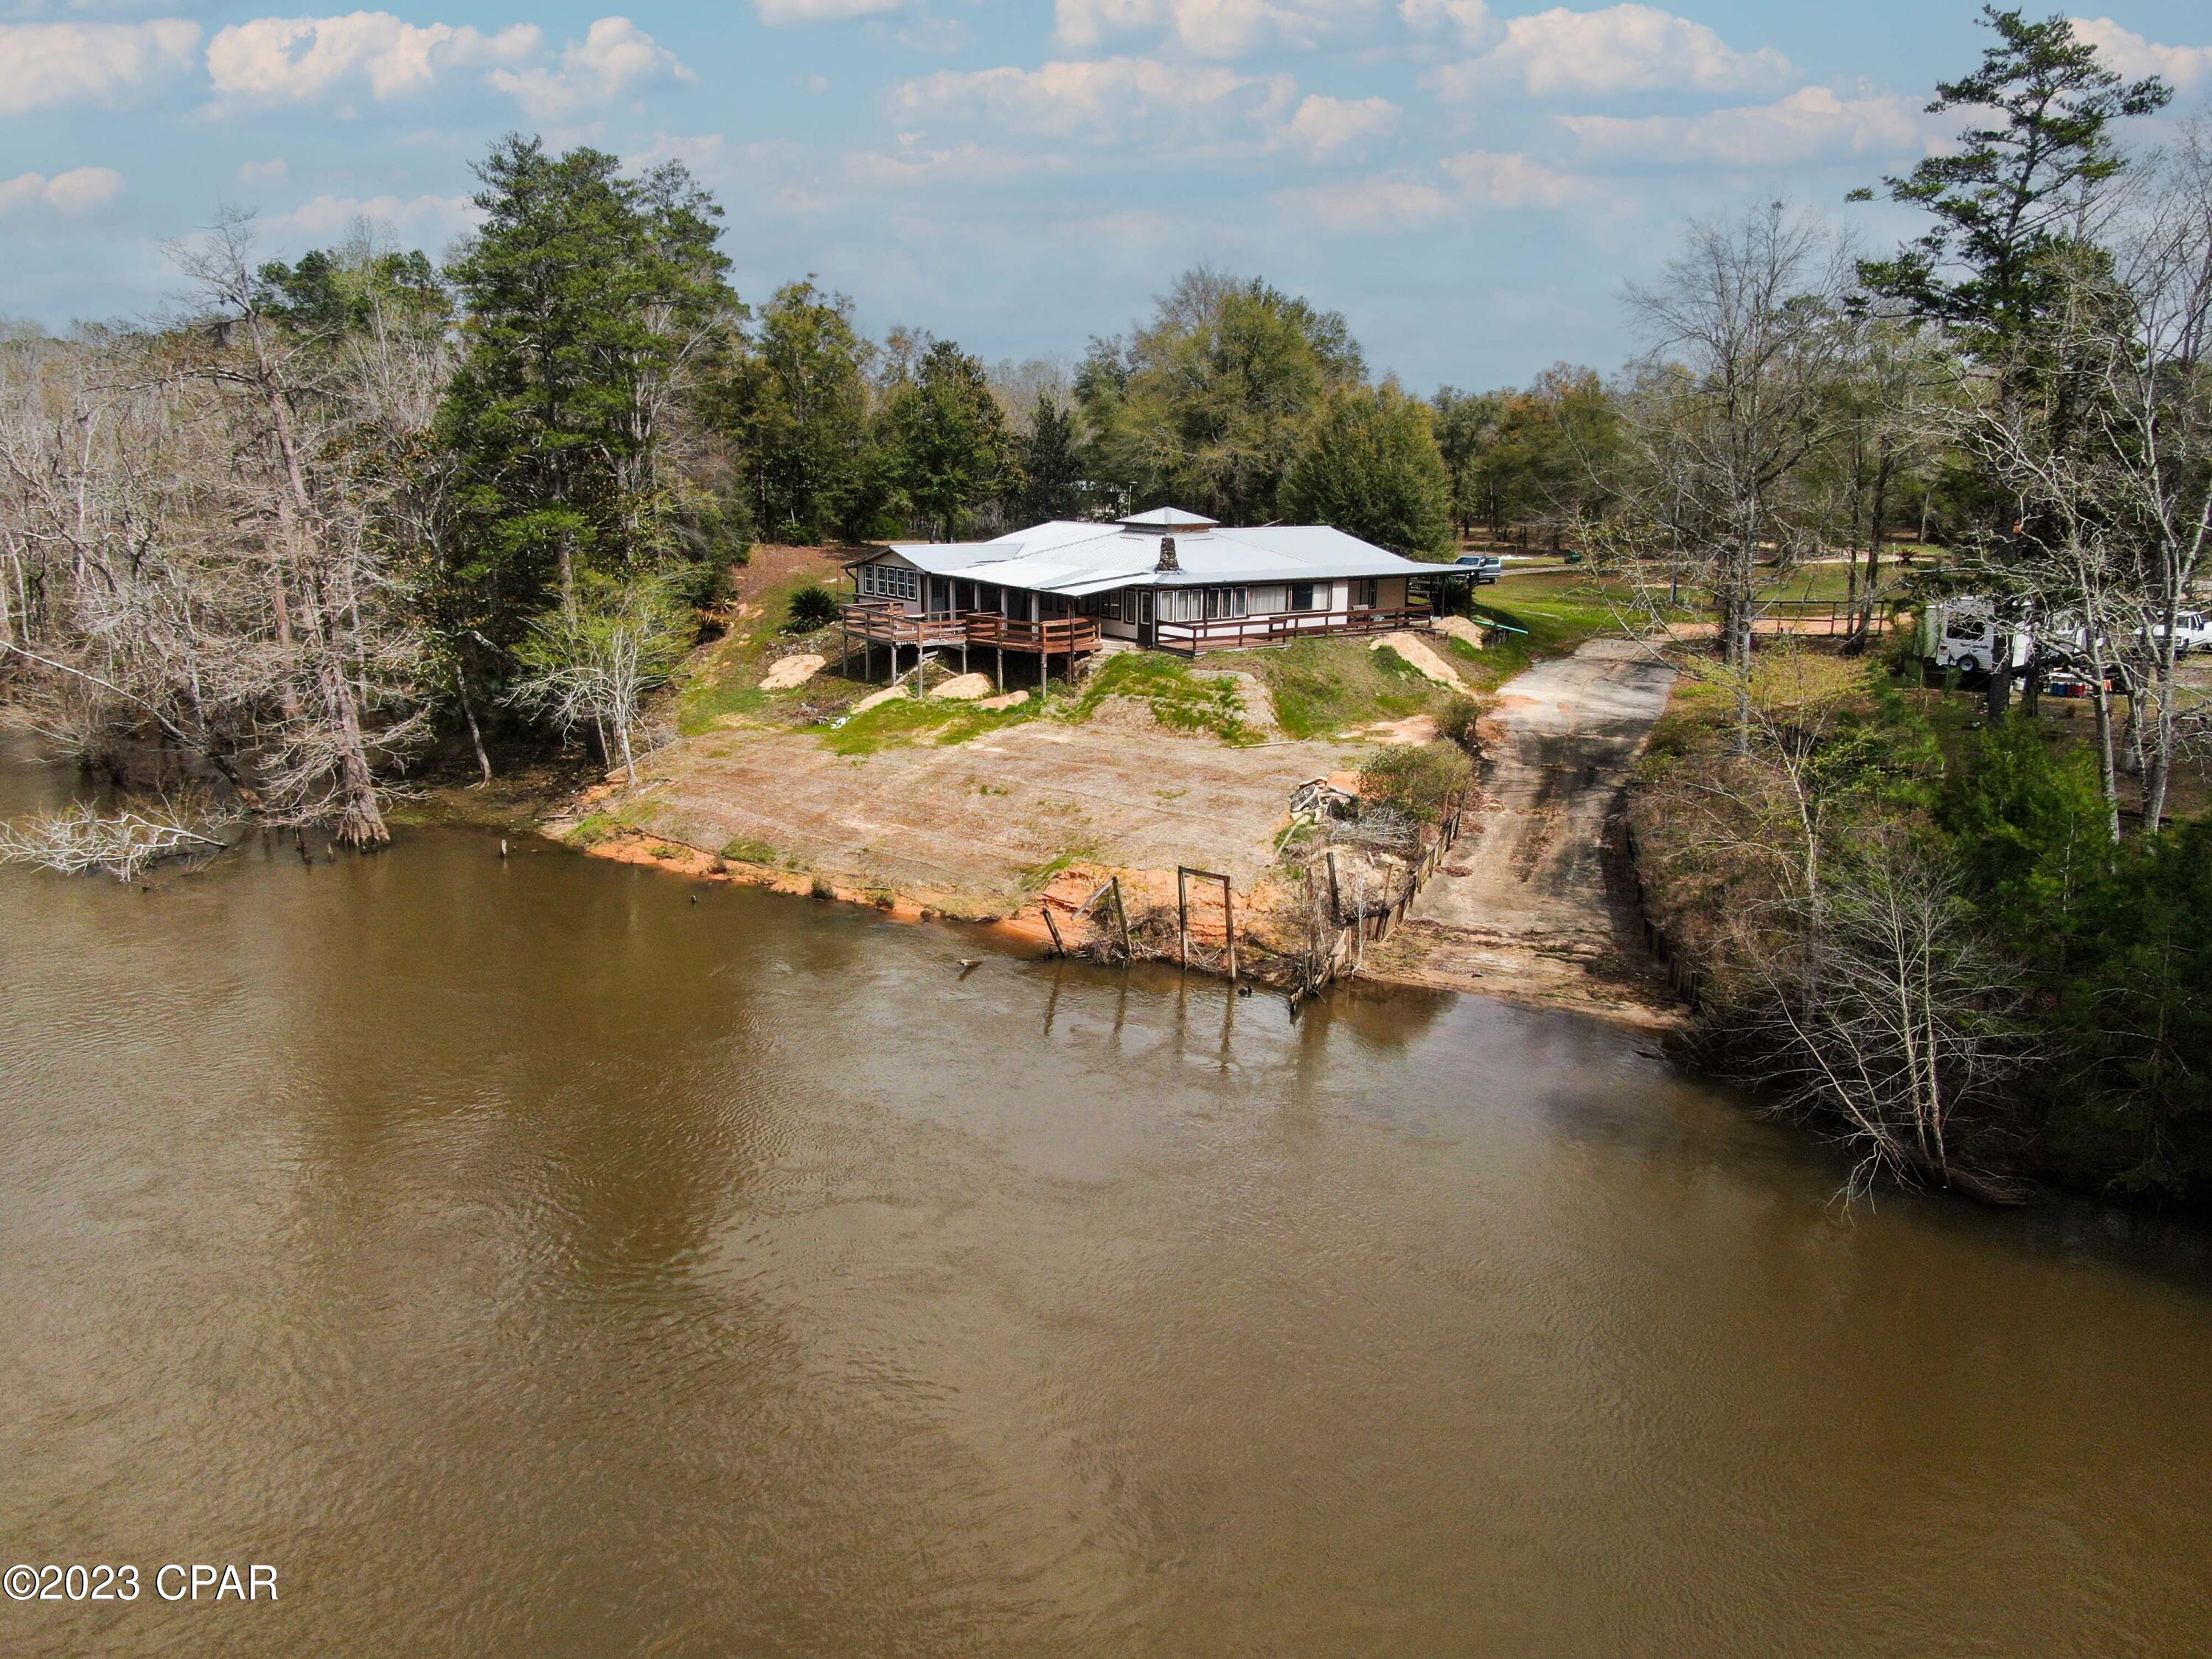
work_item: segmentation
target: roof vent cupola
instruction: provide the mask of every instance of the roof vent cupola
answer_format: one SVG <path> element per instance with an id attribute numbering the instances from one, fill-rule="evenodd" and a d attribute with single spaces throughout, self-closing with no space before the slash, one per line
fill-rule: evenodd
<path id="1" fill-rule="evenodd" d="M 1125 532 L 1141 534 L 1203 535 L 1218 526 L 1218 521 L 1179 508 L 1161 507 L 1123 519 L 1118 522 Z"/>

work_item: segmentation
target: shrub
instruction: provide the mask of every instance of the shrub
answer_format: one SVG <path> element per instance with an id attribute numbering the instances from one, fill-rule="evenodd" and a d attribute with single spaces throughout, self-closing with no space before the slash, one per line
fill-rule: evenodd
<path id="1" fill-rule="evenodd" d="M 1472 755 L 1480 755 L 1480 744 L 1475 729 L 1484 711 L 1482 706 L 1475 698 L 1455 695 L 1447 700 L 1436 718 L 1439 736 L 1450 741 Z"/>
<path id="2" fill-rule="evenodd" d="M 811 583 L 796 590 L 789 599 L 785 631 L 792 633 L 809 632 L 836 622 L 841 613 L 841 606 L 836 596 L 817 583 Z"/>
<path id="3" fill-rule="evenodd" d="M 1360 775 L 1362 798 L 1370 805 L 1396 808 L 1420 823 L 1437 823 L 1474 779 L 1473 763 L 1467 753 L 1455 744 L 1442 741 L 1417 745 L 1389 745 L 1376 751 L 1362 766 Z"/>

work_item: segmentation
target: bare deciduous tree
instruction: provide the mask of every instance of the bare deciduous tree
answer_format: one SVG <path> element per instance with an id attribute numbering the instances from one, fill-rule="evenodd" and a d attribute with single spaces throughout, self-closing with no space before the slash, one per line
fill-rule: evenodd
<path id="1" fill-rule="evenodd" d="M 663 586 L 649 580 L 580 589 L 575 603 L 557 607 L 533 623 L 529 637 L 515 653 L 522 672 L 506 694 L 511 704 L 549 722 L 566 735 L 587 727 L 594 733 L 602 760 L 612 764 L 617 755 L 630 785 L 637 781 L 633 740 L 647 694 L 669 681 L 689 644 L 679 609 Z"/>
<path id="2" fill-rule="evenodd" d="M 1832 388 L 1856 331 L 1844 307 L 1850 267 L 1840 243 L 1820 225 L 1774 202 L 1729 223 L 1698 223 L 1657 285 L 1630 289 L 1631 306 L 1652 346 L 1633 373 L 1625 405 L 1634 476 L 1629 510 L 1654 528 L 1647 539 L 1693 562 L 1715 603 L 1724 662 L 1739 671 L 1750 662 L 1760 554 L 1790 543 L 1801 531 L 1792 476 L 1840 418 Z M 1738 741 L 1749 741 L 1748 683 L 1738 699 Z"/>

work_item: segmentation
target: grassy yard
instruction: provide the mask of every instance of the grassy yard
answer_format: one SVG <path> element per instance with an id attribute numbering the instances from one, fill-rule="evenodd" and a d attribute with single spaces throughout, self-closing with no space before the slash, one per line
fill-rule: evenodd
<path id="1" fill-rule="evenodd" d="M 1477 659 L 1471 668 L 1463 657 L 1457 663 L 1463 676 L 1479 690 L 1490 690 L 1539 660 L 1571 653 L 1587 638 L 1626 631 L 1626 621 L 1638 617 L 1634 596 L 1628 586 L 1575 570 L 1531 574 L 1480 591 L 1473 606 L 1476 619 L 1498 622 L 1527 632 L 1506 635 L 1502 643 L 1470 654 Z"/>
<path id="2" fill-rule="evenodd" d="M 854 716 L 841 726 L 821 730 L 822 744 L 834 753 L 854 757 L 865 757 L 894 746 L 922 743 L 957 744 L 1036 717 L 1040 711 L 1036 700 L 1003 709 L 986 709 L 964 702 L 918 700 L 902 695 Z"/>
<path id="3" fill-rule="evenodd" d="M 1261 735 L 1249 726 L 1243 704 L 1233 683 L 1198 671 L 1185 659 L 1155 652 L 1133 652 L 1114 655 L 1085 683 L 1079 698 L 1065 711 L 1069 718 L 1088 719 L 1112 696 L 1130 697 L 1147 704 L 1158 725 L 1172 730 L 1210 733 L 1232 744 L 1255 742 Z"/>
<path id="4" fill-rule="evenodd" d="M 839 574 L 835 555 L 823 550 L 762 546 L 735 574 L 732 619 L 724 637 L 701 649 L 691 663 L 673 701 L 676 722 L 682 734 L 692 737 L 711 728 L 718 720 L 734 713 L 772 718 L 808 698 L 818 699 L 834 690 L 860 691 L 829 673 L 795 692 L 768 693 L 758 687 L 775 659 L 797 648 L 814 649 L 836 662 L 837 635 L 834 628 L 810 639 L 785 633 L 793 595 L 809 585 L 833 586 Z"/>
<path id="5" fill-rule="evenodd" d="M 1401 719 L 1430 710 L 1445 693 L 1392 651 L 1371 649 L 1368 641 L 1357 639 L 1317 639 L 1267 649 L 1207 653 L 1205 667 L 1246 672 L 1255 677 L 1267 690 L 1284 733 L 1293 739 L 1322 737 L 1375 721 Z"/>

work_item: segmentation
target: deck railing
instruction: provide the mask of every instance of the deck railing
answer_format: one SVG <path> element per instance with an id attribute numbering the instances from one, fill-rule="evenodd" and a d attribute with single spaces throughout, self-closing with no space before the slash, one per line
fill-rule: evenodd
<path id="1" fill-rule="evenodd" d="M 972 645 L 997 647 L 1024 651 L 1076 652 L 1096 650 L 1102 635 L 1097 619 L 1085 617 L 1049 618 L 1039 623 L 1009 619 L 994 612 L 969 612 L 966 639 Z"/>
<path id="2" fill-rule="evenodd" d="M 846 605 L 841 624 L 848 633 L 879 643 L 921 646 L 948 645 L 988 646 L 1024 652 L 1076 653 L 1097 650 L 1101 641 L 1097 620 L 1085 617 L 1050 618 L 1040 623 L 1009 619 L 995 612 L 976 610 L 909 612 L 893 600 L 868 600 Z"/>
<path id="3" fill-rule="evenodd" d="M 920 646 L 963 643 L 967 638 L 968 619 L 975 613 L 957 611 L 909 612 L 894 600 L 866 600 L 846 605 L 842 624 L 848 632 L 877 642 Z"/>
<path id="4" fill-rule="evenodd" d="M 1158 623 L 1155 641 L 1161 649 L 1190 654 L 1209 650 L 1229 649 L 1285 643 L 1304 637 L 1333 635 L 1385 633 L 1404 629 L 1427 629 L 1433 624 L 1431 608 L 1421 605 L 1395 608 L 1367 607 L 1283 613 L 1258 617 Z"/>

